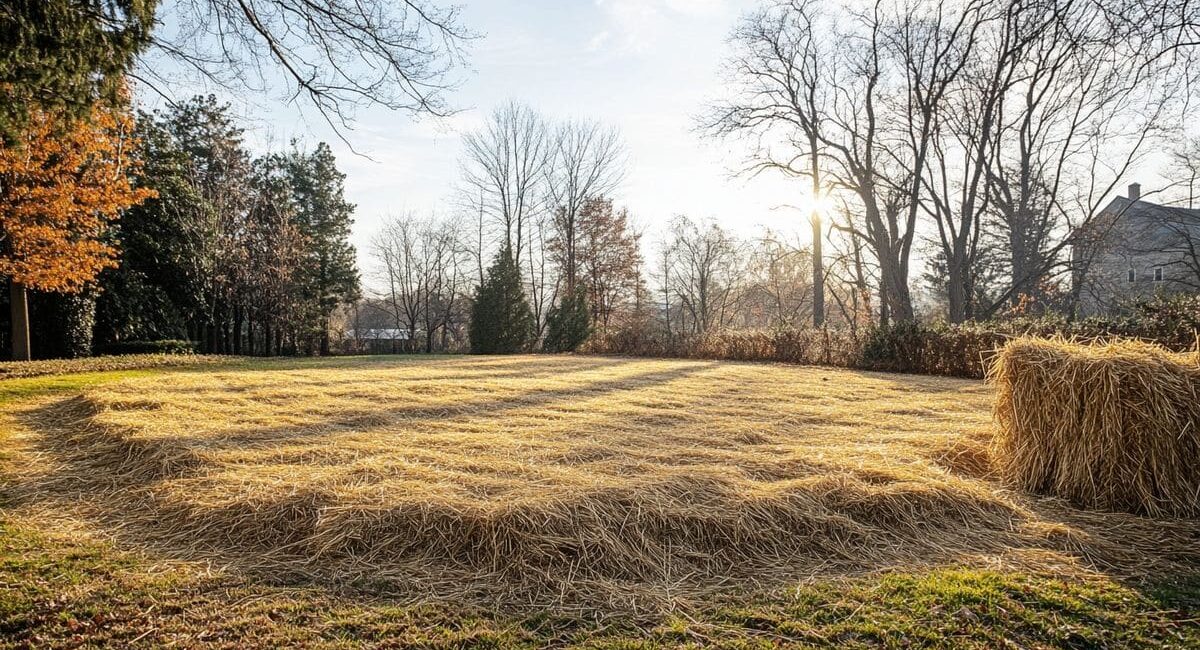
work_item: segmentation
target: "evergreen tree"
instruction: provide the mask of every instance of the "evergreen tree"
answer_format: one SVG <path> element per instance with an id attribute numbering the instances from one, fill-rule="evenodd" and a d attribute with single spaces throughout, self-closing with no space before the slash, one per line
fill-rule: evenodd
<path id="1" fill-rule="evenodd" d="M 157 0 L 6 0 L 0 13 L 0 94 L 0 140 L 11 140 L 24 126 L 32 111 L 41 110 L 57 114 L 65 112 L 75 116 L 85 116 L 97 100 L 106 100 L 113 104 L 118 99 L 123 74 L 132 64 L 136 55 L 149 43 Z"/>
<path id="2" fill-rule="evenodd" d="M 102 292 L 99 306 L 97 340 L 100 346 L 123 340 L 185 338 L 201 342 L 203 352 L 230 352 L 229 316 L 237 299 L 234 272 L 239 255 L 241 223 L 250 201 L 249 175 L 250 159 L 243 142 L 243 131 L 235 122 L 228 105 L 211 96 L 198 96 L 165 111 L 140 117 L 137 132 L 142 139 L 138 150 L 148 161 L 138 178 L 139 185 L 155 190 L 159 197 L 127 213 L 118 227 L 118 246 L 122 251 L 122 267 L 101 277 Z"/>
<path id="3" fill-rule="evenodd" d="M 587 303 L 586 288 L 581 284 L 576 286 L 575 291 L 567 294 L 557 306 L 551 309 L 547 318 L 547 333 L 544 346 L 547 351 L 556 352 L 573 352 L 585 342 L 592 333 L 590 311 Z"/>
<path id="4" fill-rule="evenodd" d="M 185 339 L 197 333 L 195 327 L 189 328 L 190 320 L 204 313 L 205 270 L 202 227 L 207 221 L 206 203 L 197 185 L 193 162 L 169 130 L 166 115 L 157 116 L 142 113 L 137 123 L 138 157 L 144 162 L 137 185 L 154 189 L 158 195 L 127 211 L 114 228 L 115 239 L 121 252 L 121 265 L 101 273 L 96 318 L 96 344 L 101 347 L 124 341 L 175 339 Z"/>
<path id="5" fill-rule="evenodd" d="M 471 352 L 477 354 L 510 354 L 526 350 L 532 342 L 535 324 L 533 314 L 525 298 L 520 272 L 513 258 L 511 247 L 505 246 L 497 256 L 477 292 L 472 309 L 469 331 Z"/>
<path id="6" fill-rule="evenodd" d="M 296 224 L 306 243 L 300 280 L 308 330 L 319 338 L 320 354 L 329 354 L 329 321 L 332 314 L 339 306 L 356 301 L 361 296 L 355 250 L 349 239 L 355 206 L 344 199 L 344 174 L 337 170 L 334 157 L 328 144 L 321 142 L 312 154 L 291 153 L 291 178 L 297 209 Z"/>
<path id="7" fill-rule="evenodd" d="M 33 339 L 32 358 L 78 358 L 92 355 L 96 300 L 95 296 L 90 290 L 77 294 L 68 294 L 48 292 L 33 292 L 29 300 L 31 326 L 39 335 Z"/>

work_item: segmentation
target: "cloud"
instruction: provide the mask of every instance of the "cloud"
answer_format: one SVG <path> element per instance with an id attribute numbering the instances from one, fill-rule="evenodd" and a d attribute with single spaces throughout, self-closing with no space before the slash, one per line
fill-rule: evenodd
<path id="1" fill-rule="evenodd" d="M 587 52 L 596 52 L 601 50 L 611 40 L 611 32 L 608 30 L 603 30 L 594 35 L 589 41 L 586 47 Z"/>
<path id="2" fill-rule="evenodd" d="M 609 27 L 595 36 L 589 44 L 589 49 L 593 50 L 616 39 L 616 46 L 625 52 L 642 53 L 660 40 L 661 36 L 674 27 L 678 20 L 690 18 L 705 18 L 720 14 L 725 7 L 727 0 L 595 0 L 596 5 L 607 21 Z"/>
<path id="3" fill-rule="evenodd" d="M 663 0 L 662 4 L 670 10 L 679 14 L 692 15 L 711 15 L 720 13 L 726 3 L 724 0 Z"/>

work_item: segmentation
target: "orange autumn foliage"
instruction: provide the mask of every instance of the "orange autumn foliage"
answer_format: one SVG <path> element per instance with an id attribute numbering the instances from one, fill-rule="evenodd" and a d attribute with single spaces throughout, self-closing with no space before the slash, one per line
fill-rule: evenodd
<path id="1" fill-rule="evenodd" d="M 141 168 L 134 155 L 133 120 L 126 111 L 97 107 L 87 119 L 64 123 L 45 113 L 34 113 L 17 143 L 0 146 L 0 276 L 38 290 L 71 293 L 80 291 L 104 269 L 117 265 L 117 250 L 101 240 L 109 225 L 122 211 L 156 195 L 152 189 L 132 187 L 131 176 Z"/>

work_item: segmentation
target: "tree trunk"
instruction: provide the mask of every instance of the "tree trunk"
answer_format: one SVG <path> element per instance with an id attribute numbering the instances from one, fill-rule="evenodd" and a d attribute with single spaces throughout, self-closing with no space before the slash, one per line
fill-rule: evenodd
<path id="1" fill-rule="evenodd" d="M 898 267 L 893 267 L 889 275 L 891 283 L 889 295 L 892 302 L 891 309 L 891 314 L 894 320 L 898 322 L 914 321 L 915 317 L 911 296 L 907 282 L 907 274 L 902 272 Z"/>
<path id="2" fill-rule="evenodd" d="M 12 360 L 17 361 L 27 361 L 31 359 L 31 348 L 27 296 L 27 291 L 24 285 L 15 281 L 10 281 L 11 329 L 12 339 L 11 343 Z"/>
<path id="3" fill-rule="evenodd" d="M 234 316 L 232 338 L 233 353 L 240 356 L 242 353 L 242 338 L 244 315 L 244 309 L 239 305 L 234 308 Z"/>
<path id="4" fill-rule="evenodd" d="M 965 322 L 968 312 L 968 281 L 966 275 L 967 271 L 956 254 L 948 263 L 948 283 L 949 321 L 955 324 Z"/>
<path id="5" fill-rule="evenodd" d="M 820 213 L 814 208 L 812 216 L 813 254 L 813 325 L 818 328 L 823 327 L 825 318 L 824 274 L 822 248 L 822 225 Z"/>
<path id="6" fill-rule="evenodd" d="M 255 333 L 254 324 L 255 320 L 252 314 L 251 316 L 247 318 L 246 327 L 247 331 L 246 344 L 246 354 L 249 356 L 255 356 Z"/>

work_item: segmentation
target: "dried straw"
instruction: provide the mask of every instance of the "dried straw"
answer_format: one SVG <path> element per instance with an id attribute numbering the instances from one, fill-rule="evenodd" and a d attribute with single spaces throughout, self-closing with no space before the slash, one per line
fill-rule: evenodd
<path id="1" fill-rule="evenodd" d="M 983 477 L 991 391 L 978 382 L 751 364 L 599 358 L 524 357 L 370 361 L 351 366 L 172 374 L 89 389 L 82 397 L 32 404 L 17 416 L 24 431 L 11 501 L 43 528 L 58 515 L 113 536 L 119 544 L 174 558 L 206 561 L 273 580 L 298 579 L 371 588 L 405 600 L 441 599 L 507 608 L 655 609 L 712 594 L 776 589 L 813 575 L 965 563 L 1103 567 L 1195 560 L 1188 527 L 1173 532 L 1130 518 L 1097 518 L 1029 501 Z"/>
<path id="2" fill-rule="evenodd" d="M 1012 484 L 1034 492 L 1061 496 L 1083 507 L 1164 516 L 1194 516 L 1200 513 L 1200 354 L 1176 354 L 1145 342 L 1125 341 L 1086 345 L 1065 341 L 1026 338 L 1009 343 L 1001 352 L 988 377 L 998 390 L 995 412 L 1001 427 L 993 446 L 1001 474 Z"/>

